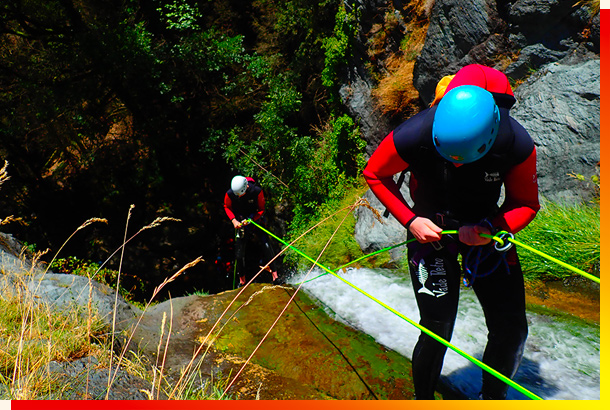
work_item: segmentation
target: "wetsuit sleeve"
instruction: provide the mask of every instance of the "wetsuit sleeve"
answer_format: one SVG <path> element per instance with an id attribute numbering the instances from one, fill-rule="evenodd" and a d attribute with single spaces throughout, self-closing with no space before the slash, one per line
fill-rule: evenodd
<path id="1" fill-rule="evenodd" d="M 264 195 L 262 189 L 261 189 L 257 197 L 257 199 L 258 211 L 249 218 L 255 221 L 259 220 L 262 216 L 264 212 L 265 208 L 265 200 Z"/>
<path id="2" fill-rule="evenodd" d="M 370 158 L 363 172 L 364 177 L 369 186 L 372 191 L 382 203 L 402 225 L 408 227 L 408 225 L 416 216 L 408 205 L 399 188 L 393 179 L 393 175 L 402 171 L 408 168 L 408 164 L 401 158 L 396 149 L 392 132 L 382 141 L 377 149 Z"/>
<path id="3" fill-rule="evenodd" d="M 538 196 L 538 189 L 536 165 L 536 152 L 535 147 L 527 159 L 509 170 L 504 181 L 505 189 L 505 200 L 500 209 L 500 213 L 491 221 L 493 225 L 512 233 L 516 233 L 528 225 L 534 218 L 540 208 Z"/>
<path id="4" fill-rule="evenodd" d="M 224 206 L 225 212 L 229 218 L 231 220 L 235 219 L 235 215 L 232 210 L 232 202 L 228 194 L 225 194 L 224 202 Z"/>

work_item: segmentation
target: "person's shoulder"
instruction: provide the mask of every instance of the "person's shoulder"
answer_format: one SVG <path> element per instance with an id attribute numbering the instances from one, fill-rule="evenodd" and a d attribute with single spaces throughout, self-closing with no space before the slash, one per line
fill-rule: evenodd
<path id="1" fill-rule="evenodd" d="M 261 186 L 253 179 L 251 180 L 253 181 L 249 181 L 248 187 L 248 191 L 250 194 L 258 196 L 262 191 L 263 191 Z"/>
<path id="2" fill-rule="evenodd" d="M 517 120 L 513 117 L 509 115 L 508 117 L 515 136 L 516 141 L 522 143 L 533 144 L 533 140 L 528 132 L 522 124 Z"/>
<path id="3" fill-rule="evenodd" d="M 435 110 L 436 112 L 436 105 L 422 111 L 411 117 L 397 127 L 393 133 L 394 143 L 397 150 L 403 158 L 408 153 L 414 153 L 414 148 L 432 143 L 432 129 Z"/>
<path id="4" fill-rule="evenodd" d="M 519 162 L 521 162 L 528 158 L 534 149 L 535 145 L 533 139 L 524 127 L 517 120 L 512 117 L 509 117 L 513 131 L 515 136 L 513 150 L 513 154 Z"/>
<path id="5" fill-rule="evenodd" d="M 404 138 L 415 139 L 421 135 L 424 132 L 428 130 L 431 132 L 434 118 L 434 115 L 437 105 L 423 110 L 409 118 L 394 129 L 393 133 L 395 138 Z"/>

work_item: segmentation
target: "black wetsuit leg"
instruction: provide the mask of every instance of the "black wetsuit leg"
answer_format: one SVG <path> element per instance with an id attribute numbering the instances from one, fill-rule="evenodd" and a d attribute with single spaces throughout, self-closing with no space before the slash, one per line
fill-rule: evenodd
<path id="1" fill-rule="evenodd" d="M 269 236 L 264 231 L 259 231 L 257 234 L 260 241 L 262 245 L 264 254 L 266 259 L 266 263 L 272 260 L 276 256 L 276 252 L 274 251 L 272 246 L 270 242 Z M 273 261 L 270 265 L 270 268 L 274 271 L 278 272 L 277 261 Z"/>
<path id="2" fill-rule="evenodd" d="M 514 376 L 520 364 L 528 332 L 528 328 L 525 310 L 525 297 L 523 275 L 518 259 L 515 254 L 509 256 L 515 261 L 509 266 L 510 274 L 506 273 L 506 268 L 502 265 L 494 272 L 487 276 L 475 279 L 473 288 L 482 306 L 488 330 L 488 341 L 484 353 L 483 362 L 504 375 L 510 378 Z M 509 386 L 484 370 L 483 372 L 481 397 L 485 399 L 505 399 Z M 484 272 L 485 266 L 480 266 Z M 508 252 L 515 252 L 514 248 Z"/>
<path id="3" fill-rule="evenodd" d="M 440 250 L 436 250 L 429 244 L 411 243 L 409 248 L 410 272 L 421 319 L 419 324 L 447 341 L 451 339 L 457 311 L 460 281 L 460 269 L 456 253 L 449 251 L 446 246 Z M 434 394 L 441 371 L 447 347 L 422 331 L 413 352 L 412 367 L 416 400 L 429 400 L 434 399 Z"/>
<path id="4" fill-rule="evenodd" d="M 246 236 L 245 229 L 240 228 L 236 230 L 235 243 L 235 260 L 237 271 L 237 276 L 241 277 L 246 275 Z"/>

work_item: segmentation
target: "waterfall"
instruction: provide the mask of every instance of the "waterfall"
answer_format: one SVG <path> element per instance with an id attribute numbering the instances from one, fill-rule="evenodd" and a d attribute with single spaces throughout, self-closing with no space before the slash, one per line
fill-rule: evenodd
<path id="1" fill-rule="evenodd" d="M 528 312 L 529 334 L 522 363 L 513 381 L 546 400 L 600 400 L 600 331 L 598 326 L 576 321 L 559 320 L 553 317 Z M 372 336 L 379 343 L 409 358 L 420 333 L 418 329 L 372 300 L 331 275 L 326 275 L 303 284 L 303 289 L 327 307 L 331 316 L 340 321 Z M 419 322 L 419 314 L 408 274 L 397 270 L 373 269 L 349 269 L 340 275 L 344 278 L 415 322 Z M 461 291 L 457 321 L 451 343 L 472 356 L 481 360 L 487 337 L 487 333 L 482 310 L 473 291 L 463 287 Z M 446 356 L 440 382 L 468 398 L 476 399 L 481 386 L 481 369 L 449 348 Z M 522 393 L 510 388 L 507 399 L 528 399 Z M 305 273 L 298 273 L 289 280 L 295 286 L 305 278 Z M 324 272 L 313 270 L 306 278 L 310 279 Z"/>

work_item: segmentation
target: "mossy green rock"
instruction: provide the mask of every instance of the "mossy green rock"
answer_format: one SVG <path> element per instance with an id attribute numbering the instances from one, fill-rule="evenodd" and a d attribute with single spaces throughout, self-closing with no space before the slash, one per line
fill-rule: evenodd
<path id="1" fill-rule="evenodd" d="M 413 399 L 410 361 L 397 353 L 384 347 L 365 334 L 332 319 L 303 292 L 296 292 L 295 288 L 255 284 L 249 286 L 236 299 L 237 290 L 206 297 L 200 297 L 197 303 L 198 318 L 191 316 L 197 322 L 198 343 L 203 342 L 215 323 L 230 305 L 206 344 L 211 344 L 213 350 L 226 357 L 233 356 L 248 358 L 264 338 L 264 340 L 251 359 L 251 363 L 271 372 L 282 380 L 290 380 L 300 385 L 304 396 L 299 399 L 324 398 L 352 400 L 373 399 Z M 271 387 L 280 392 L 285 386 L 277 385 Z"/>

